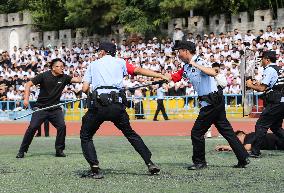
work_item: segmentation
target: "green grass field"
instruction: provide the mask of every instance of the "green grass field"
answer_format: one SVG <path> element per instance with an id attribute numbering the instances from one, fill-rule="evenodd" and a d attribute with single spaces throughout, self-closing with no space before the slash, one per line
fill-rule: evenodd
<path id="1" fill-rule="evenodd" d="M 95 143 L 100 161 L 100 166 L 103 170 L 105 178 L 101 180 L 97 180 L 80 178 L 81 174 L 88 170 L 88 165 L 84 159 L 81 152 L 80 141 L 78 137 L 69 137 L 66 141 L 66 158 L 58 158 L 54 157 L 54 137 L 48 138 L 35 138 L 30 148 L 29 152 L 24 159 L 15 159 L 22 137 L 2 137 L 0 139 L 0 192 L 15 193 L 24 192 L 28 193 L 39 192 L 47 193 L 92 192 L 105 192 L 124 193 L 129 192 L 134 193 L 163 192 L 176 192 L 180 193 L 187 192 L 242 192 L 246 193 L 255 192 L 261 193 L 266 192 L 284 192 L 284 152 L 276 151 L 263 151 L 263 158 L 251 160 L 251 163 L 247 169 L 235 169 L 230 166 L 236 164 L 236 157 L 231 153 L 218 153 L 213 151 L 215 145 L 224 143 L 224 139 L 210 139 L 206 141 L 207 151 L 207 160 L 209 165 L 208 169 L 200 171 L 187 171 L 186 166 L 191 163 L 191 159 L 192 149 L 189 137 L 143 137 L 144 140 L 151 150 L 153 154 L 153 159 L 162 169 L 160 175 L 153 176 L 149 176 L 143 161 L 130 145 L 126 139 L 122 137 L 95 137 Z"/>

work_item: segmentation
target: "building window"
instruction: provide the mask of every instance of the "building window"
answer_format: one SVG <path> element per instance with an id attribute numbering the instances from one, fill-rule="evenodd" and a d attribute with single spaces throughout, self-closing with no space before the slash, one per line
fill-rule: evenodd
<path id="1" fill-rule="evenodd" d="M 67 37 L 67 35 L 65 33 L 64 36 L 65 40 Z"/>
<path id="2" fill-rule="evenodd" d="M 261 16 L 261 21 L 264 21 L 264 16 Z"/>
<path id="3" fill-rule="evenodd" d="M 35 41 L 35 38 L 33 36 L 32 41 Z"/>
<path id="4" fill-rule="evenodd" d="M 194 22 L 194 25 L 197 26 L 197 22 Z"/>
<path id="5" fill-rule="evenodd" d="M 50 36 L 47 37 L 49 41 L 51 38 Z"/>
<path id="6" fill-rule="evenodd" d="M 215 20 L 215 24 L 218 25 L 219 25 L 219 20 Z"/>
<path id="7" fill-rule="evenodd" d="M 168 23 L 164 22 L 162 26 L 163 26 L 163 29 L 168 30 Z"/>
<path id="8" fill-rule="evenodd" d="M 241 18 L 238 18 L 238 22 L 241 23 Z"/>
<path id="9" fill-rule="evenodd" d="M 23 13 L 19 13 L 19 20 L 22 21 L 23 21 Z"/>
<path id="10" fill-rule="evenodd" d="M 13 23 L 15 20 L 15 18 L 12 18 Z"/>

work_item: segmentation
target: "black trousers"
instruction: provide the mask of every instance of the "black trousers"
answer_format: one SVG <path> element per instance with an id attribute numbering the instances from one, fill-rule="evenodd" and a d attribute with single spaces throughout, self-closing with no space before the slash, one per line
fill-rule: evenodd
<path id="1" fill-rule="evenodd" d="M 260 154 L 260 151 L 261 145 L 269 128 L 270 128 L 273 133 L 283 142 L 284 142 L 284 130 L 282 127 L 283 120 L 284 116 L 284 103 L 282 102 L 283 103 L 273 104 L 267 104 L 256 123 L 255 130 L 255 141 L 252 145 L 252 153 L 258 155 Z"/>
<path id="2" fill-rule="evenodd" d="M 64 119 L 64 115 L 62 110 L 60 109 L 55 109 L 57 110 L 35 112 L 32 116 L 29 127 L 26 131 L 19 151 L 22 152 L 27 152 L 30 145 L 37 130 L 45 120 L 48 120 L 57 130 L 57 134 L 55 144 L 55 149 L 58 150 L 64 150 L 65 148 L 66 127 Z"/>
<path id="3" fill-rule="evenodd" d="M 192 129 L 191 136 L 193 148 L 193 154 L 192 159 L 194 164 L 206 163 L 205 154 L 205 140 L 204 136 L 212 124 L 214 124 L 218 130 L 221 135 L 227 140 L 229 144 L 232 148 L 238 160 L 241 161 L 245 160 L 248 156 L 248 154 L 244 147 L 239 140 L 235 134 L 231 125 L 226 117 L 224 99 L 220 104 L 215 106 L 211 105 L 203 107 L 201 109 Z"/>
<path id="4" fill-rule="evenodd" d="M 90 166 L 99 164 L 95 148 L 93 141 L 93 137 L 99 128 L 101 124 L 105 121 L 109 121 L 113 122 L 116 127 L 121 130 L 124 135 L 128 140 L 134 148 L 140 155 L 146 163 L 149 163 L 152 155 L 150 151 L 141 138 L 131 127 L 129 120 L 129 117 L 127 113 L 123 104 L 118 103 L 114 103 L 107 106 L 98 105 L 98 107 L 94 109 L 89 109 L 82 119 L 82 125 L 80 133 L 82 151 L 85 158 L 90 165 Z"/>
<path id="5" fill-rule="evenodd" d="M 161 111 L 165 120 L 169 119 L 168 118 L 168 116 L 167 116 L 163 102 L 163 99 L 157 99 L 157 107 L 154 117 L 154 119 L 157 119 L 157 117 L 160 111 Z"/>
<path id="6" fill-rule="evenodd" d="M 46 120 L 44 122 L 44 128 L 45 136 L 48 137 L 49 135 L 49 122 L 50 121 Z M 37 131 L 37 136 L 41 136 L 41 126 L 40 126 Z"/>
<path id="7" fill-rule="evenodd" d="M 138 119 L 144 119 L 144 112 L 143 103 L 144 102 L 140 101 L 136 103 L 135 104 L 135 117 Z"/>

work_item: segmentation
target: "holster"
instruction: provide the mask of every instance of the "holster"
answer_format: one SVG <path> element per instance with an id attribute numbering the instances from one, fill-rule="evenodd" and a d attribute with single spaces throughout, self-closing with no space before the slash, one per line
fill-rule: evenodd
<path id="1" fill-rule="evenodd" d="M 121 90 L 120 93 L 120 95 L 122 99 L 122 104 L 123 104 L 127 107 L 129 108 L 130 106 L 127 100 L 126 94 L 124 90 Z"/>
<path id="2" fill-rule="evenodd" d="M 103 94 L 98 95 L 98 97 L 97 98 L 99 103 L 103 106 L 108 106 L 112 102 L 109 94 L 101 93 Z"/>
<path id="3" fill-rule="evenodd" d="M 87 108 L 90 109 L 94 109 L 98 107 L 97 92 L 98 91 L 94 91 L 91 93 L 89 93 L 87 100 Z"/>

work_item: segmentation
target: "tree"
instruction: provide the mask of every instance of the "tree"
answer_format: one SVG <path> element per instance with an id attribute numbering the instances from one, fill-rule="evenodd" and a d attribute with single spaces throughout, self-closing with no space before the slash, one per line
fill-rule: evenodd
<path id="1" fill-rule="evenodd" d="M 138 32 L 143 33 L 152 32 L 156 32 L 159 30 L 159 26 L 163 23 L 167 22 L 172 18 L 178 16 L 185 16 L 189 15 L 188 11 L 194 8 L 198 4 L 198 0 L 147 0 L 141 1 L 135 0 L 131 0 L 126 2 L 126 8 L 121 14 L 119 18 L 119 22 L 123 24 L 126 30 L 130 32 Z"/>
<path id="2" fill-rule="evenodd" d="M 69 27 L 65 24 L 65 22 L 64 18 L 67 16 L 67 12 L 64 6 L 66 2 L 64 1 L 66 0 L 31 0 L 29 1 L 28 2 L 28 9 L 31 11 L 34 22 L 34 23 L 39 29 L 44 30 L 55 30 L 64 29 L 65 27 Z"/>
<path id="3" fill-rule="evenodd" d="M 19 1 L 15 0 L 3 0 L 1 1 L 0 2 L 0 14 L 7 13 L 11 13 L 18 12 L 20 10 Z"/>
<path id="4" fill-rule="evenodd" d="M 125 7 L 125 0 L 67 0 L 65 7 L 68 12 L 68 15 L 65 19 L 68 25 L 79 27 L 87 27 L 93 32 L 100 32 L 100 30 L 109 27 L 117 22 L 119 15 Z"/>

